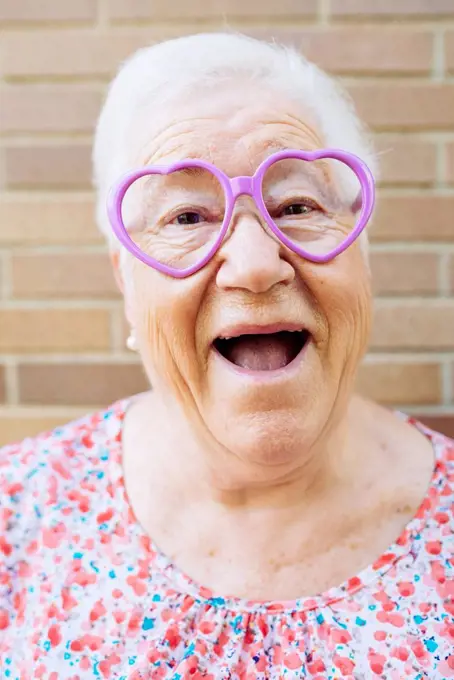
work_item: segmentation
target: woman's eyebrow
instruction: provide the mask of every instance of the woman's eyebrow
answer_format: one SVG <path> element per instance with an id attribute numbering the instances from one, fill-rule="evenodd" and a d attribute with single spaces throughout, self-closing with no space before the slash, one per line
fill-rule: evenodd
<path id="1" fill-rule="evenodd" d="M 209 172 L 205 169 L 195 166 L 191 166 L 183 168 L 175 173 L 175 176 L 178 176 L 180 173 L 188 177 L 199 177 L 204 175 L 209 178 Z"/>
<path id="2" fill-rule="evenodd" d="M 147 176 L 147 179 L 145 185 L 149 191 L 153 192 L 165 186 L 173 186 L 178 185 L 178 181 L 197 178 L 202 176 L 206 171 L 200 168 L 193 166 L 189 167 L 185 167 L 168 174 L 162 174 L 158 173 L 154 175 Z"/>

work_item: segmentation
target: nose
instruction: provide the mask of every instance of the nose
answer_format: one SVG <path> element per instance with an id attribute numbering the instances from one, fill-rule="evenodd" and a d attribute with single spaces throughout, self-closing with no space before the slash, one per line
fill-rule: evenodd
<path id="1" fill-rule="evenodd" d="M 256 293 L 265 293 L 278 283 L 288 283 L 294 279 L 295 273 L 293 266 L 282 257 L 284 246 L 265 230 L 259 216 L 245 206 L 245 209 L 235 210 L 230 227 L 230 233 L 220 249 L 221 265 L 218 270 L 216 279 L 217 287 L 224 289 L 241 289 Z"/>

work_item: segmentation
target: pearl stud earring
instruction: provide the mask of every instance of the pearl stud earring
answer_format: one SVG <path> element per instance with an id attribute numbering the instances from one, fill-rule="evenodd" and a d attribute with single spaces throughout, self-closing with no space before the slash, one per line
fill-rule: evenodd
<path id="1" fill-rule="evenodd" d="M 137 351 L 138 349 L 137 340 L 133 331 L 132 329 L 126 341 L 126 345 L 127 347 L 130 351 Z"/>

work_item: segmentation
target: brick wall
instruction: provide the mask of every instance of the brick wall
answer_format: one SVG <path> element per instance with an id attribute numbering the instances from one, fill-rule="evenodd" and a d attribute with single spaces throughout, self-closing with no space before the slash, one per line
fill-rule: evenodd
<path id="1" fill-rule="evenodd" d="M 0 443 L 30 434 L 145 387 L 142 371 L 124 345 L 125 333 L 121 304 L 114 287 L 103 244 L 94 225 L 90 173 L 91 135 L 107 81 L 120 61 L 139 46 L 174 35 L 229 26 L 259 36 L 274 36 L 300 46 L 310 58 L 338 75 L 348 86 L 362 115 L 374 130 L 382 158 L 383 173 L 378 210 L 371 235 L 376 297 L 376 321 L 371 350 L 360 375 L 360 390 L 385 403 L 428 415 L 454 414 L 454 0 L 40 0 L 0 0 Z"/>

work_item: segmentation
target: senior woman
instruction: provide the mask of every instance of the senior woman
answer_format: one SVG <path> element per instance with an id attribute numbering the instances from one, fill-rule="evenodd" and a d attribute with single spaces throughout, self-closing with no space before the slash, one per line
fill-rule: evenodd
<path id="1" fill-rule="evenodd" d="M 94 154 L 99 223 L 108 238 L 130 328 L 129 347 L 139 353 L 153 389 L 42 436 L 7 447 L 1 452 L 0 665 L 2 678 L 59 680 L 118 679 L 280 679 L 445 678 L 454 677 L 452 547 L 453 443 L 410 419 L 352 395 L 355 373 L 366 348 L 370 329 L 371 298 L 365 227 L 373 210 L 375 161 L 364 132 L 343 92 L 324 74 L 292 50 L 239 36 L 222 34 L 185 37 L 142 50 L 125 64 L 110 89 L 98 126 Z"/>

